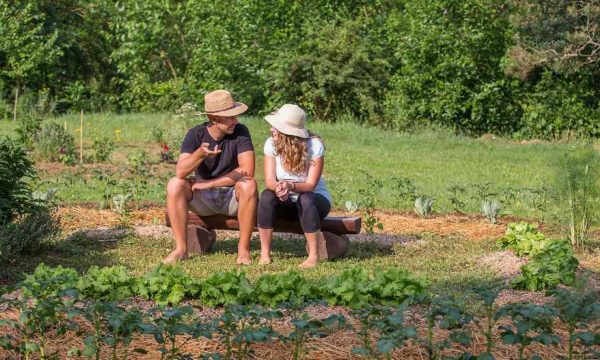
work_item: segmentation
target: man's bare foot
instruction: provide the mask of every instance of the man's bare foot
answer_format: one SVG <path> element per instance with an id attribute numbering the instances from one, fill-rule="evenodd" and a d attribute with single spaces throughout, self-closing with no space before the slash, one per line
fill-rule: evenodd
<path id="1" fill-rule="evenodd" d="M 251 263 L 251 259 L 249 255 L 239 255 L 237 259 L 237 264 L 240 265 L 250 265 Z"/>
<path id="2" fill-rule="evenodd" d="M 169 254 L 162 262 L 163 264 L 167 264 L 168 265 L 177 263 L 179 261 L 187 259 L 188 255 L 186 251 L 184 251 L 175 250 Z"/>
<path id="3" fill-rule="evenodd" d="M 318 257 L 308 257 L 304 262 L 299 265 L 300 268 L 305 269 L 312 268 L 316 266 L 318 262 Z"/>
<path id="4" fill-rule="evenodd" d="M 259 261 L 259 264 L 263 265 L 267 265 L 272 263 L 271 257 L 267 255 L 261 255 L 261 257 Z"/>

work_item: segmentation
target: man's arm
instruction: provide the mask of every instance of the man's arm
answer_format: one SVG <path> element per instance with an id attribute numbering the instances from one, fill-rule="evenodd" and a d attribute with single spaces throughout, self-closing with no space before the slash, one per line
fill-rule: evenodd
<path id="1" fill-rule="evenodd" d="M 192 187 L 192 190 L 202 190 L 212 188 L 234 186 L 239 179 L 243 177 L 254 177 L 255 165 L 255 156 L 254 151 L 246 151 L 237 155 L 237 157 L 239 166 L 230 172 L 220 177 L 209 180 L 204 180 L 196 179 L 196 181 Z"/>
<path id="2" fill-rule="evenodd" d="M 209 143 L 203 143 L 200 148 L 199 148 L 192 153 L 181 153 L 178 159 L 176 167 L 176 177 L 180 179 L 184 179 L 192 172 L 198 167 L 205 157 L 210 156 L 215 156 L 222 151 L 218 149 L 218 145 L 216 145 L 214 150 L 208 150 Z"/>

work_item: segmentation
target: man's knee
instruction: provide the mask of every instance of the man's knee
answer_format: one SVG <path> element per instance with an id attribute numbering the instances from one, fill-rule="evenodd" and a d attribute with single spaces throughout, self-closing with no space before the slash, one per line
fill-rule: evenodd
<path id="1" fill-rule="evenodd" d="M 169 181 L 167 185 L 167 197 L 186 195 L 190 190 L 191 192 L 191 187 L 188 181 L 184 179 L 181 179 L 176 177 L 172 177 Z"/>
<path id="2" fill-rule="evenodd" d="M 257 184 L 254 178 L 247 177 L 243 177 L 236 182 L 235 189 L 239 197 L 243 197 L 248 198 L 253 197 L 257 198 Z"/>

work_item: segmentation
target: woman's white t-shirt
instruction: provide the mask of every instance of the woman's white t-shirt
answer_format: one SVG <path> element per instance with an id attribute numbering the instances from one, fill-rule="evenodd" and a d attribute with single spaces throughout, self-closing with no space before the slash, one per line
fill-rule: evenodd
<path id="1" fill-rule="evenodd" d="M 295 174 L 287 172 L 282 165 L 282 160 L 280 155 L 276 154 L 273 137 L 271 137 L 265 142 L 264 149 L 264 154 L 275 157 L 276 163 L 276 175 L 277 181 L 281 181 L 285 180 L 295 182 L 305 182 L 308 174 L 308 167 L 303 174 Z M 321 157 L 325 155 L 325 148 L 321 140 L 317 137 L 313 137 L 308 140 L 307 146 L 308 158 L 312 160 Z M 320 178 L 314 190 L 314 193 L 321 194 L 332 204 L 332 198 L 326 187 L 323 177 Z M 298 195 L 299 194 L 291 193 L 291 198 L 295 201 Z"/>

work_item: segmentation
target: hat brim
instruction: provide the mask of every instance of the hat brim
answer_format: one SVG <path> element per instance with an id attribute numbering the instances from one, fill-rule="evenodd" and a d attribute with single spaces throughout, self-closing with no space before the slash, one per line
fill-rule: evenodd
<path id="1" fill-rule="evenodd" d="M 309 133 L 307 129 L 299 129 L 290 127 L 286 124 L 278 117 L 275 115 L 266 115 L 264 119 L 276 129 L 281 133 L 288 135 L 295 136 L 303 138 L 308 138 L 310 137 Z"/>
<path id="2" fill-rule="evenodd" d="M 232 116 L 240 115 L 248 110 L 248 106 L 246 104 L 238 102 L 235 102 L 235 104 L 232 108 L 220 111 L 210 112 L 198 112 L 194 114 L 197 115 L 209 115 L 225 117 Z"/>

